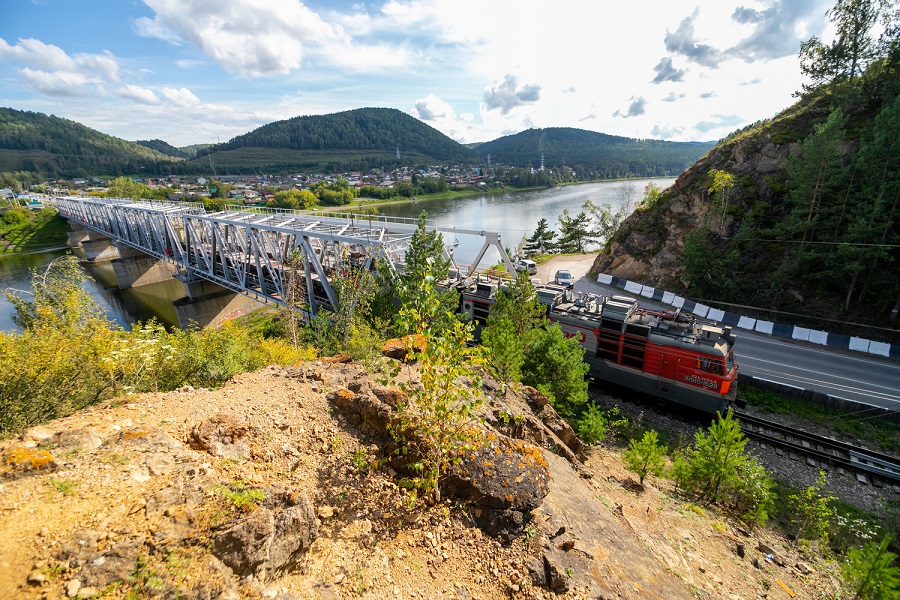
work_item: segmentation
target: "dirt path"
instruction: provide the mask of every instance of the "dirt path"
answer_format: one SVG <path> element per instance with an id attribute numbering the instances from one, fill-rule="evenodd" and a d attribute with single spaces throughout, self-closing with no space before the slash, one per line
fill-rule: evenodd
<path id="1" fill-rule="evenodd" d="M 595 291 L 585 286 L 586 283 L 588 286 L 594 282 L 587 277 L 587 273 L 596 258 L 597 253 L 590 253 L 581 255 L 569 255 L 557 256 L 538 266 L 538 275 L 543 283 L 551 282 L 553 279 L 557 270 L 565 269 L 570 271 L 575 278 L 575 289 L 581 291 Z"/>

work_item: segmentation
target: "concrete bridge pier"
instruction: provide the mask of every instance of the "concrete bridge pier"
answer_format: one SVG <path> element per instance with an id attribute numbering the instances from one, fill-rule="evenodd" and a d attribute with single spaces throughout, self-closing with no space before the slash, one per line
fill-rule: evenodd
<path id="1" fill-rule="evenodd" d="M 191 327 L 198 328 L 221 326 L 225 320 L 235 318 L 246 315 L 263 306 L 261 303 L 245 295 L 236 293 L 206 280 L 198 278 L 191 278 L 190 274 L 182 273 L 176 277 L 183 283 L 186 297 L 173 302 L 178 320 L 179 328 L 186 329 Z"/>
<path id="2" fill-rule="evenodd" d="M 92 231 L 88 231 L 88 240 L 81 241 L 81 246 L 85 253 L 87 260 L 93 262 L 107 262 L 119 258 L 119 248 L 114 245 L 114 240 L 106 235 Z"/>
<path id="3" fill-rule="evenodd" d="M 90 240 L 88 231 L 83 227 L 81 223 L 73 221 L 69 221 L 70 232 L 68 232 L 69 245 L 73 247 L 81 247 L 82 243 Z"/>
<path id="4" fill-rule="evenodd" d="M 147 255 L 140 251 L 125 245 L 118 246 L 119 258 L 113 259 L 111 264 L 118 283 L 119 289 L 124 289 L 168 281 L 174 278 L 177 271 L 176 266 L 171 262 Z"/>

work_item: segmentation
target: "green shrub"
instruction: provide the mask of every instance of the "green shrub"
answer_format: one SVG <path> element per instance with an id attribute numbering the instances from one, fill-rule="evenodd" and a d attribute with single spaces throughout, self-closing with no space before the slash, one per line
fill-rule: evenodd
<path id="1" fill-rule="evenodd" d="M 721 417 L 711 425 L 706 433 L 701 430 L 696 433 L 694 444 L 675 458 L 672 475 L 678 487 L 691 496 L 715 504 L 720 504 L 751 521 L 761 523 L 766 521 L 771 511 L 773 482 L 764 468 L 743 451 L 747 441 L 740 429 L 739 422 L 733 418 L 733 413 L 729 410 L 725 417 Z"/>
<path id="2" fill-rule="evenodd" d="M 623 457 L 629 469 L 637 474 L 641 485 L 648 474 L 662 476 L 665 472 L 665 458 L 666 448 L 658 444 L 658 436 L 656 431 L 651 430 L 644 433 L 640 441 L 632 439 L 628 450 L 624 453 Z"/>
<path id="3" fill-rule="evenodd" d="M 564 417 L 573 417 L 588 401 L 588 383 L 585 376 L 589 368 L 583 361 L 584 351 L 576 338 L 566 338 L 557 323 L 543 328 L 532 330 L 526 335 L 525 358 L 522 368 L 522 382 L 537 388 L 547 394 L 556 410 Z"/>
<path id="4" fill-rule="evenodd" d="M 20 226 L 30 222 L 34 219 L 34 214 L 27 207 L 15 207 L 4 212 L 2 216 L 2 222 L 6 225 L 12 227 Z"/>
<path id="5" fill-rule="evenodd" d="M 892 565 L 897 556 L 887 550 L 890 543 L 890 538 L 884 538 L 880 544 L 869 543 L 861 549 L 853 549 L 848 552 L 848 559 L 843 571 L 844 580 L 854 595 L 854 599 L 863 600 L 896 600 L 900 595 L 900 568 Z"/>

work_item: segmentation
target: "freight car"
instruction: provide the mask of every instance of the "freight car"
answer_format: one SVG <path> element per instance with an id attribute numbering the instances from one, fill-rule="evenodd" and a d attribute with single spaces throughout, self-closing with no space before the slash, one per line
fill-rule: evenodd
<path id="1" fill-rule="evenodd" d="M 735 336 L 730 327 L 698 323 L 693 316 L 671 311 L 642 309 L 636 300 L 622 296 L 601 296 L 571 291 L 549 283 L 536 289 L 537 296 L 547 308 L 547 318 L 558 324 L 566 336 L 576 338 L 585 350 L 585 358 L 593 378 L 606 381 L 708 413 L 723 412 L 735 401 L 738 369 L 733 354 Z M 475 277 L 459 283 L 462 311 L 479 326 L 484 324 L 500 282 Z"/>

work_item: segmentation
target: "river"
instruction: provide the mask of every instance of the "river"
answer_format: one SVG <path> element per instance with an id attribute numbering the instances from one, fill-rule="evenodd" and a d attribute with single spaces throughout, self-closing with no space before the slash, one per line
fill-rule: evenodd
<path id="1" fill-rule="evenodd" d="M 588 199 L 598 205 L 608 203 L 614 206 L 623 193 L 630 193 L 636 203 L 643 197 L 644 186 L 652 182 L 664 189 L 673 183 L 674 178 L 656 178 L 619 182 L 608 182 L 573 185 L 541 190 L 437 200 L 422 199 L 415 203 L 393 204 L 379 207 L 381 214 L 415 218 L 423 211 L 441 227 L 451 227 L 500 231 L 503 246 L 512 249 L 533 232 L 541 218 L 546 218 L 551 229 L 558 230 L 558 218 L 566 208 L 574 217 Z M 174 281 L 126 290 L 118 290 L 110 263 L 87 266 L 91 278 L 86 288 L 112 320 L 123 326 L 153 317 L 169 327 L 178 323 L 171 302 L 183 296 L 181 283 Z M 8 288 L 31 290 L 31 270 L 43 272 L 52 260 L 64 254 L 66 249 L 23 255 L 0 255 L 0 291 Z M 468 264 L 475 258 L 483 243 L 479 236 L 456 235 L 454 255 L 459 263 Z M 0 331 L 11 331 L 17 329 L 13 319 L 13 308 L 4 295 L 0 299 Z M 497 263 L 499 256 L 496 252 L 489 252 L 479 265 L 483 267 Z M 445 242 L 452 243 L 454 239 L 445 237 Z"/>
<path id="2" fill-rule="evenodd" d="M 540 219 L 545 217 L 551 230 L 559 231 L 558 217 L 567 209 L 572 217 L 576 216 L 586 201 L 590 200 L 596 205 L 610 204 L 615 207 L 623 193 L 630 194 L 633 202 L 637 203 L 643 198 L 645 186 L 651 182 L 664 189 L 674 182 L 675 178 L 653 178 L 627 181 L 615 181 L 572 185 L 539 190 L 447 199 L 421 200 L 416 203 L 393 204 L 380 207 L 380 213 L 394 216 L 416 218 L 423 211 L 441 227 L 451 227 L 500 231 L 503 246 L 513 251 L 523 240 L 534 232 Z M 459 263 L 468 264 L 475 259 L 483 241 L 479 236 L 456 235 L 458 243 L 453 254 Z M 490 251 L 480 263 L 479 268 L 497 263 L 500 254 Z M 449 244 L 453 241 L 445 236 L 445 242 Z"/>

